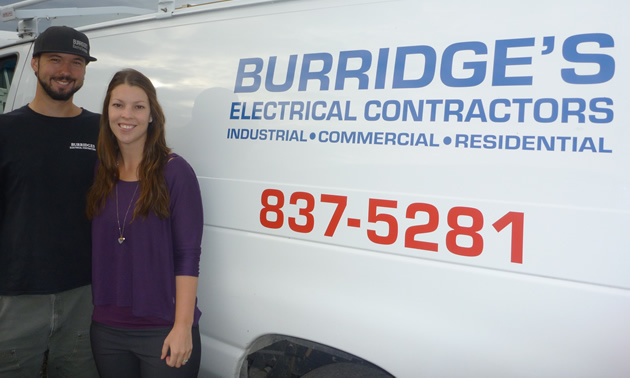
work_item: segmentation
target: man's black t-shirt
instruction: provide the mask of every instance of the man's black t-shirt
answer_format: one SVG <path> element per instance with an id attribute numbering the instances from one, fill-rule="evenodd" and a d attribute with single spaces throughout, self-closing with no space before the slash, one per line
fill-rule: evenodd
<path id="1" fill-rule="evenodd" d="M 0 295 L 47 294 L 59 292 L 91 284 L 91 236 L 90 223 L 86 216 L 86 194 L 92 183 L 96 158 L 96 145 L 100 115 L 84 110 L 79 116 L 66 118 L 49 117 L 39 114 L 25 106 L 12 112 L 0 116 Z"/>

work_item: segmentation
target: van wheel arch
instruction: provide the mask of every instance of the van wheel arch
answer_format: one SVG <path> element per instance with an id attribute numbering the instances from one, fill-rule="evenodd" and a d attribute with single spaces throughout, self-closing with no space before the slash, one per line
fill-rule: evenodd
<path id="1" fill-rule="evenodd" d="M 247 355 L 242 364 L 239 378 L 262 378 L 278 376 L 289 377 L 321 378 L 326 377 L 345 377 L 349 378 L 360 377 L 389 378 L 393 376 L 375 364 L 347 352 L 322 344 L 308 340 L 284 335 L 264 335 L 255 340 L 247 350 Z"/>

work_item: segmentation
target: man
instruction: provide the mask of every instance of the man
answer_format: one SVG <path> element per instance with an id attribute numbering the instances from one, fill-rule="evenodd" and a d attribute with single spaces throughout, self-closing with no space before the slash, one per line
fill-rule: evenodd
<path id="1" fill-rule="evenodd" d="M 44 355 L 48 352 L 47 377 L 98 377 L 90 346 L 89 331 L 92 311 L 91 282 L 91 246 L 90 225 L 85 214 L 85 197 L 94 173 L 99 116 L 73 104 L 73 96 L 83 85 L 87 64 L 95 59 L 89 55 L 89 41 L 86 35 L 69 27 L 50 27 L 35 40 L 31 66 L 38 81 L 35 96 L 31 103 L 8 114 L 0 115 L 0 377 L 39 377 Z"/>

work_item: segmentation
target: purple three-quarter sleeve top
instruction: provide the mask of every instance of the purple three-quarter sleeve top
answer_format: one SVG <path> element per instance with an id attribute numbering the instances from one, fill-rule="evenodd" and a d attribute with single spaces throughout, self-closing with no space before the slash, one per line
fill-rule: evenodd
<path id="1" fill-rule="evenodd" d="M 170 195 L 170 217 L 161 219 L 152 213 L 146 218 L 139 216 L 131 222 L 134 207 L 139 195 L 138 182 L 119 181 L 107 200 L 104 209 L 92 221 L 93 267 L 94 321 L 115 327 L 142 328 L 173 325 L 175 317 L 175 276 L 198 276 L 203 225 L 203 215 L 200 188 L 193 169 L 182 157 L 172 154 L 164 172 Z M 201 313 L 196 306 L 194 320 L 196 327 Z M 119 243 L 121 230 L 125 241 Z"/>

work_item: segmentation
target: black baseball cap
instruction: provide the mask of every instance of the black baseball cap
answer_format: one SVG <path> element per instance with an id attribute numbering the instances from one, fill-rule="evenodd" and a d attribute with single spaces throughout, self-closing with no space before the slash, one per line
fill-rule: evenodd
<path id="1" fill-rule="evenodd" d="M 37 56 L 42 53 L 58 52 L 76 55 L 82 57 L 88 61 L 96 61 L 97 59 L 89 55 L 90 46 L 88 37 L 85 34 L 67 26 L 53 26 L 48 28 L 37 37 L 34 44 L 34 49 L 33 56 Z"/>

